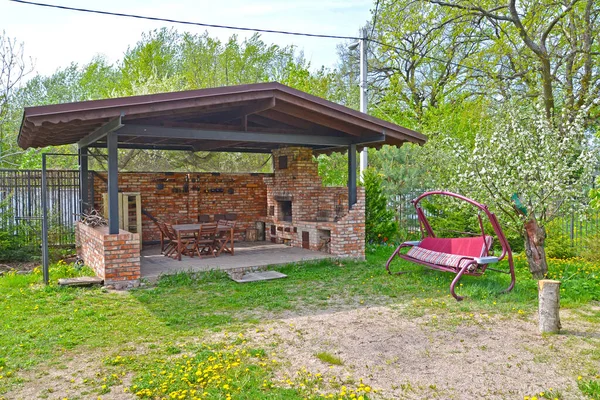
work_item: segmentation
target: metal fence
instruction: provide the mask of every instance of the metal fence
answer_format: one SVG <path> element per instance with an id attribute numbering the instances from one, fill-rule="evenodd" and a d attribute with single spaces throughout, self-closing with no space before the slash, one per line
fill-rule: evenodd
<path id="1" fill-rule="evenodd" d="M 41 170 L 0 170 L 0 230 L 20 235 L 35 244 L 41 243 Z M 80 200 L 79 185 L 79 172 L 71 170 L 53 170 L 47 172 L 49 219 L 49 244 L 54 245 L 74 245 L 74 228 Z M 573 247 L 584 247 L 586 238 L 600 234 L 600 211 L 590 212 L 584 220 L 573 213 L 560 218 L 561 231 L 570 238 Z M 418 234 L 420 230 L 418 218 L 411 201 L 424 192 L 423 190 L 415 190 L 392 198 L 391 206 L 396 210 L 396 217 L 402 231 L 408 234 Z M 90 182 L 93 182 L 94 173 L 90 172 Z"/>
<path id="2" fill-rule="evenodd" d="M 583 248 L 587 246 L 587 239 L 600 235 L 600 211 L 596 210 L 597 211 L 588 211 L 587 215 L 583 218 L 574 214 L 561 218 L 561 224 L 562 232 L 569 237 L 572 246 L 576 248 Z"/>
<path id="3" fill-rule="evenodd" d="M 414 206 L 414 205 L 410 202 L 426 191 L 420 190 L 416 190 L 407 193 L 395 196 L 391 205 L 396 210 L 396 217 L 401 231 L 410 234 L 414 234 L 420 232 L 420 227 L 418 218 Z"/>
<path id="4" fill-rule="evenodd" d="M 42 175 L 40 170 L 0 170 L 0 229 L 20 236 L 30 243 L 37 244 L 41 243 L 42 208 L 41 203 L 41 179 Z M 68 170 L 53 170 L 47 172 L 47 192 L 49 223 L 49 245 L 70 245 L 75 243 L 74 232 L 75 222 L 79 207 L 79 172 Z"/>

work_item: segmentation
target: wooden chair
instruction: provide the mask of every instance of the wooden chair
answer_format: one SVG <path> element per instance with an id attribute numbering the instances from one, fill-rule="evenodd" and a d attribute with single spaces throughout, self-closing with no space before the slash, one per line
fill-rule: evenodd
<path id="1" fill-rule="evenodd" d="M 164 222 L 156 221 L 156 223 L 160 231 L 160 236 L 161 254 L 165 255 L 170 253 L 174 250 L 175 245 Z"/>
<path id="2" fill-rule="evenodd" d="M 204 256 L 209 255 L 216 257 L 215 250 L 215 237 L 217 230 L 217 224 L 201 224 L 194 243 L 194 250 L 192 256 L 194 252 L 200 257 Z"/>
<path id="3" fill-rule="evenodd" d="M 216 255 L 219 256 L 223 252 L 228 253 L 234 256 L 234 232 L 236 224 L 236 221 L 230 220 L 220 220 L 217 225 L 217 234 L 215 238 L 216 250 Z"/>
<path id="4" fill-rule="evenodd" d="M 168 253 L 164 255 L 169 256 L 174 255 L 181 262 L 181 255 L 188 255 L 193 254 L 194 247 L 194 243 L 196 239 L 195 235 L 191 236 L 178 237 L 177 233 L 171 224 L 165 222 L 166 231 L 168 235 L 170 240 L 173 244 L 173 249 Z"/>

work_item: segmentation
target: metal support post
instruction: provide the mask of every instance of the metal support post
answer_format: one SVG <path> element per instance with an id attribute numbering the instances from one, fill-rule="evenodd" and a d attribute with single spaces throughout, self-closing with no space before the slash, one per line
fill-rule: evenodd
<path id="1" fill-rule="evenodd" d="M 81 167 L 82 159 L 88 159 L 90 154 L 83 154 L 79 152 L 76 154 L 54 153 L 42 153 L 42 169 L 41 192 L 42 218 L 42 266 L 44 283 L 47 285 L 49 282 L 49 240 L 48 235 L 49 227 L 48 214 L 47 173 L 47 156 L 58 156 L 62 157 L 69 156 L 78 156 Z M 93 184 L 92 186 L 92 200 L 93 198 Z"/>
<path id="2" fill-rule="evenodd" d="M 42 156 L 42 171 L 41 188 L 42 218 L 42 259 L 43 279 L 46 286 L 49 282 L 49 267 L 48 234 L 48 223 L 47 200 L 47 182 L 46 159 L 47 154 L 43 153 Z"/>
<path id="3" fill-rule="evenodd" d="M 119 234 L 118 196 L 118 137 L 115 132 L 111 132 L 107 136 L 108 164 L 108 208 L 109 230 L 109 234 Z"/>
<path id="4" fill-rule="evenodd" d="M 87 147 L 83 147 L 78 150 L 79 158 L 79 169 L 80 191 L 80 204 L 79 213 L 82 214 L 89 210 L 90 206 L 89 197 L 89 187 L 88 183 L 89 179 L 88 158 L 88 151 Z"/>
<path id="5" fill-rule="evenodd" d="M 356 169 L 357 165 L 356 148 L 356 144 L 352 144 L 348 146 L 348 191 L 349 209 L 352 209 L 353 205 L 357 203 L 357 174 Z"/>

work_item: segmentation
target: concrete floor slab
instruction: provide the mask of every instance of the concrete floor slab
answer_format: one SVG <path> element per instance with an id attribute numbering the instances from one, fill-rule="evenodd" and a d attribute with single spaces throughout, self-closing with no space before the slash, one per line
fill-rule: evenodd
<path id="1" fill-rule="evenodd" d="M 152 281 L 157 279 L 160 275 L 171 274 L 184 271 L 199 272 L 213 270 L 236 271 L 250 271 L 264 269 L 268 266 L 286 264 L 318 259 L 335 258 L 330 254 L 268 242 L 240 242 L 235 244 L 235 255 L 223 254 L 217 258 L 209 257 L 202 258 L 182 256 L 182 260 L 178 261 L 172 258 L 160 255 L 160 245 L 144 246 L 141 255 L 141 274 L 142 278 Z"/>

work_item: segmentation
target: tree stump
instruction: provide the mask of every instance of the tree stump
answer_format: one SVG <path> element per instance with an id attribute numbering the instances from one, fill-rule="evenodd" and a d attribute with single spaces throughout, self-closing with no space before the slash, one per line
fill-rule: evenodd
<path id="1" fill-rule="evenodd" d="M 557 333 L 560 331 L 561 327 L 559 315 L 560 301 L 560 281 L 552 280 L 538 280 L 539 296 L 539 327 L 540 333 Z"/>

